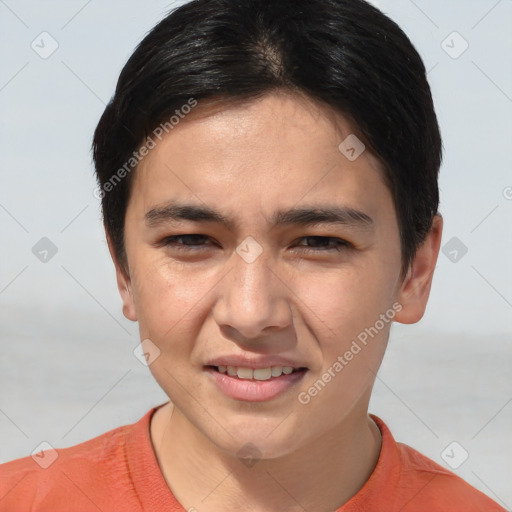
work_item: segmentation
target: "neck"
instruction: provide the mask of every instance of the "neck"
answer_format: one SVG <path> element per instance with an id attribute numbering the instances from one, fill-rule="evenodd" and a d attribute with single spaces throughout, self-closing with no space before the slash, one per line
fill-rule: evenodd
<path id="1" fill-rule="evenodd" d="M 251 465 L 245 465 L 237 458 L 221 451 L 196 429 L 172 404 L 168 403 L 153 414 L 151 425 L 151 438 L 162 473 L 173 494 L 186 510 L 197 510 L 209 512 L 233 508 L 262 512 L 281 510 L 289 512 L 312 510 L 319 512 L 331 512 L 340 507 L 356 494 L 368 479 L 376 465 L 381 450 L 381 435 L 377 426 L 366 412 L 358 413 L 352 411 L 341 425 L 290 454 L 276 459 L 262 459 Z"/>

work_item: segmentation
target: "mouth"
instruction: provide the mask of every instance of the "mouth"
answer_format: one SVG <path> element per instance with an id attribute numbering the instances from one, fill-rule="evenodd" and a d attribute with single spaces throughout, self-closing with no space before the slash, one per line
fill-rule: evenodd
<path id="1" fill-rule="evenodd" d="M 299 367 L 297 368 L 289 366 L 271 366 L 263 368 L 242 367 L 230 366 L 224 366 L 206 366 L 217 372 L 240 379 L 251 380 L 266 381 L 286 375 L 307 370 L 305 367 Z"/>
<path id="2" fill-rule="evenodd" d="M 243 401 L 260 402 L 270 400 L 288 391 L 303 379 L 308 370 L 306 367 L 274 366 L 255 368 L 251 367 L 215 365 L 208 365 L 204 367 L 206 371 L 223 394 L 233 399 Z"/>

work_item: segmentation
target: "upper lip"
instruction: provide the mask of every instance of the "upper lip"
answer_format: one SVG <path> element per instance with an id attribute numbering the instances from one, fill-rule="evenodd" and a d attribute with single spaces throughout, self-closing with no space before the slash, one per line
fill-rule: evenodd
<path id="1" fill-rule="evenodd" d="M 205 366 L 228 366 L 252 368 L 255 369 L 276 366 L 299 368 L 305 368 L 305 365 L 280 356 L 263 356 L 226 355 L 216 357 L 208 361 Z"/>

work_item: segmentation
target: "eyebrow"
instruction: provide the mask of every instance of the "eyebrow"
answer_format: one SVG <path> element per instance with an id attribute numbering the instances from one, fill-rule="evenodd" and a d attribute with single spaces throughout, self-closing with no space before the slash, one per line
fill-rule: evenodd
<path id="1" fill-rule="evenodd" d="M 296 207 L 286 210 L 279 210 L 271 217 L 270 221 L 273 226 L 287 226 L 291 225 L 304 227 L 322 225 L 342 225 L 370 231 L 374 229 L 374 221 L 370 216 L 363 212 L 347 206 L 331 205 L 308 205 L 301 207 Z M 203 222 L 220 224 L 233 231 L 237 223 L 210 207 L 176 202 L 170 202 L 162 206 L 154 207 L 145 214 L 145 222 L 148 227 L 153 228 L 163 224 L 182 221 Z"/>

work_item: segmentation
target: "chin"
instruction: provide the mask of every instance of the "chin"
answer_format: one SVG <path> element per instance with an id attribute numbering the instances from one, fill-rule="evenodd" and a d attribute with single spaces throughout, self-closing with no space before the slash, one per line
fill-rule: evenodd
<path id="1" fill-rule="evenodd" d="M 303 438 L 303 434 L 308 429 L 299 430 L 290 417 L 270 418 L 266 417 L 259 418 L 233 418 L 233 422 L 226 419 L 224 424 L 227 432 L 220 438 L 208 436 L 213 443 L 217 445 L 220 450 L 234 457 L 244 459 L 248 458 L 261 459 L 274 459 L 286 456 L 300 448 L 308 441 Z"/>

